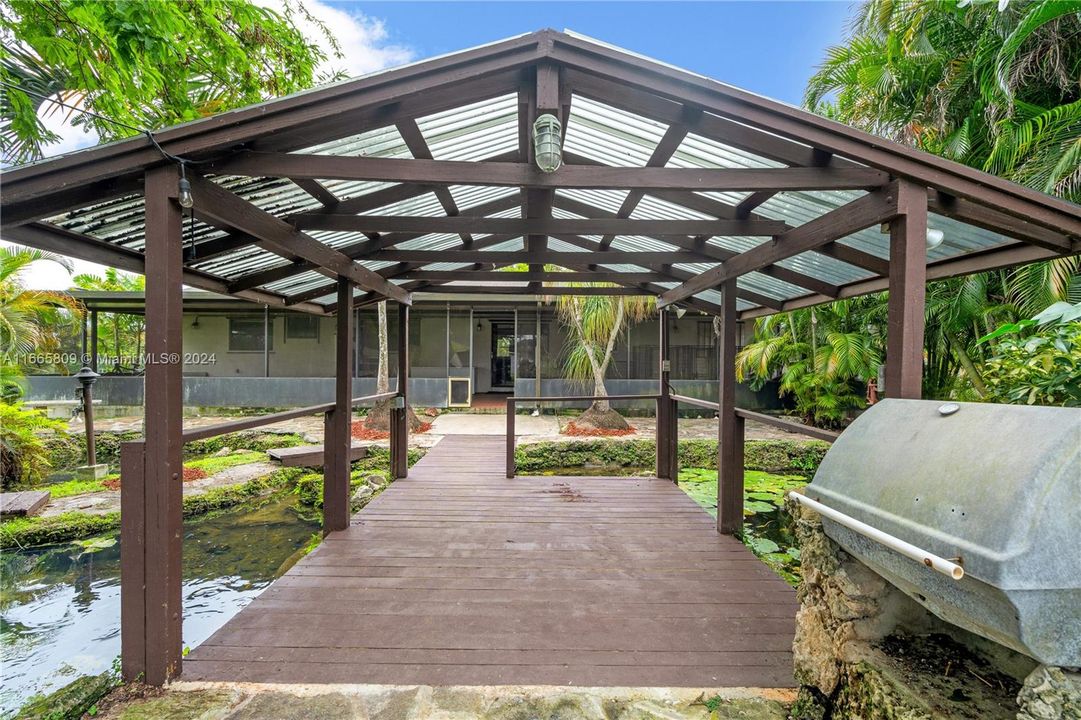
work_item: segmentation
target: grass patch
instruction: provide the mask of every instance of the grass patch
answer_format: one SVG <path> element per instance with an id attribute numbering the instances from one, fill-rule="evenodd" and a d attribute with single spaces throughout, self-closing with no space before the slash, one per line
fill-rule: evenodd
<path id="1" fill-rule="evenodd" d="M 185 467 L 202 470 L 209 476 L 230 468 L 240 465 L 249 464 L 266 460 L 265 452 L 250 450 L 241 450 L 224 456 L 208 456 L 197 459 L 190 460 L 184 463 Z"/>
<path id="2" fill-rule="evenodd" d="M 106 489 L 102 481 L 111 478 L 119 478 L 118 474 L 111 474 L 102 479 L 94 479 L 88 480 L 74 479 L 57 483 L 42 485 L 30 489 L 33 490 L 45 490 L 49 491 L 52 499 L 56 499 L 78 495 L 102 491 Z"/>

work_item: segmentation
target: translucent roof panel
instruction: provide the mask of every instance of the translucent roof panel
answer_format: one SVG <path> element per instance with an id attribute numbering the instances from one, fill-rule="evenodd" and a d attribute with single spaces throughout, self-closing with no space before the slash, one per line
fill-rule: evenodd
<path id="1" fill-rule="evenodd" d="M 585 157 L 603 164 L 618 166 L 644 166 L 667 128 L 664 124 L 644 118 L 580 96 L 574 96 L 565 133 L 564 151 Z"/>
<path id="2" fill-rule="evenodd" d="M 518 150 L 518 117 L 517 98 L 514 94 L 472 104 L 419 119 L 417 123 L 435 160 L 480 161 Z"/>

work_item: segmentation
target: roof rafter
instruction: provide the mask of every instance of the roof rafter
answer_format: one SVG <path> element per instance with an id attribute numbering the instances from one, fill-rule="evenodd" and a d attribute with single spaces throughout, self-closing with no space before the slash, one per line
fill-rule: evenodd
<path id="1" fill-rule="evenodd" d="M 300 257 L 363 287 L 381 292 L 404 304 L 410 304 L 409 295 L 338 251 L 297 230 L 284 221 L 252 204 L 213 182 L 200 177 L 192 177 L 191 182 L 195 204 L 193 210 L 197 216 L 223 223 L 257 238 L 274 252 L 290 259 Z"/>
<path id="2" fill-rule="evenodd" d="M 733 278 L 806 251 L 815 249 L 829 242 L 881 223 L 896 215 L 898 196 L 896 183 L 873 192 L 793 229 L 774 239 L 761 244 L 687 281 L 680 286 L 667 291 L 658 298 L 658 306 L 662 307 Z"/>
<path id="3" fill-rule="evenodd" d="M 729 168 L 673 168 L 663 167 L 627 168 L 598 165 L 565 165 L 556 173 L 546 174 L 526 163 L 498 163 L 390 158 L 370 156 L 344 156 L 244 151 L 209 165 L 208 172 L 264 177 L 310 178 L 405 183 L 428 185 L 468 185 L 555 189 L 560 188 L 716 191 L 873 189 L 888 182 L 889 175 L 879 170 L 854 167 Z"/>

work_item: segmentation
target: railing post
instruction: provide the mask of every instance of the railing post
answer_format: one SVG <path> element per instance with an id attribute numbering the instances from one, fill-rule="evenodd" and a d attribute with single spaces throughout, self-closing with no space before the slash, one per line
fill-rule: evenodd
<path id="1" fill-rule="evenodd" d="M 734 278 L 725 281 L 721 286 L 722 304 L 720 334 L 718 339 L 719 381 L 718 416 L 718 512 L 717 519 L 718 531 L 725 534 L 735 534 L 743 528 L 743 419 L 736 415 L 735 400 L 736 385 L 735 374 L 735 361 L 737 336 L 736 315 L 736 282 Z"/>
<path id="2" fill-rule="evenodd" d="M 146 674 L 146 621 L 147 617 L 145 591 L 146 582 L 145 531 L 144 442 L 122 442 L 120 450 L 120 472 L 124 482 L 121 492 L 121 655 L 123 679 L 133 682 Z"/>
<path id="3" fill-rule="evenodd" d="M 409 305 L 399 304 L 398 340 L 398 373 L 397 378 L 398 394 L 391 412 L 391 461 L 393 477 L 398 479 L 408 477 L 408 395 L 409 373 Z"/>
<path id="4" fill-rule="evenodd" d="M 509 479 L 514 477 L 516 473 L 515 452 L 515 410 L 516 406 L 514 397 L 509 397 L 506 402 L 507 427 L 506 448 L 506 477 Z"/>
<path id="5" fill-rule="evenodd" d="M 335 408 L 327 413 L 324 428 L 323 534 L 348 528 L 350 512 L 350 466 L 351 452 L 353 317 L 353 287 L 351 281 L 339 277 L 337 296 L 335 363 Z"/>
<path id="6" fill-rule="evenodd" d="M 678 402 L 673 398 L 669 397 L 669 412 L 668 416 L 669 424 L 669 439 L 668 456 L 669 460 L 668 477 L 674 482 L 678 481 L 679 470 L 678 443 Z"/>
<path id="7" fill-rule="evenodd" d="M 134 648 L 134 657 L 122 659 L 123 675 L 130 680 L 141 674 L 148 685 L 162 686 L 180 674 L 182 659 L 182 548 L 183 526 L 182 501 L 182 329 L 182 211 L 176 201 L 180 176 L 175 166 L 167 165 L 146 171 L 144 183 L 145 210 L 146 346 L 144 445 L 141 459 L 133 449 L 128 451 L 128 466 L 135 473 L 123 478 L 122 495 L 129 492 L 125 522 L 129 535 L 121 550 L 128 572 L 121 589 L 121 607 L 128 607 L 128 618 L 122 620 L 122 647 Z M 132 535 L 143 537 L 141 545 Z M 145 650 L 140 658 L 137 648 Z"/>
<path id="8" fill-rule="evenodd" d="M 672 479 L 671 436 L 672 429 L 670 417 L 673 409 L 670 399 L 670 345 L 668 313 L 663 309 L 658 312 L 659 319 L 659 393 L 656 405 L 656 466 L 655 473 L 658 478 Z"/>

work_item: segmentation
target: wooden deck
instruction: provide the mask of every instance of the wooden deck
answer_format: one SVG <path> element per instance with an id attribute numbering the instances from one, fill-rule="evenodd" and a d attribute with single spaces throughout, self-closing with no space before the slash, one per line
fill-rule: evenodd
<path id="1" fill-rule="evenodd" d="M 350 529 L 335 533 L 185 659 L 182 679 L 268 682 L 463 685 L 544 684 L 591 686 L 793 687 L 791 655 L 796 600 L 794 592 L 734 538 L 717 535 L 713 519 L 670 482 L 649 478 L 547 477 L 504 478 L 502 437 L 446 436 L 409 472 L 354 517 Z"/>

